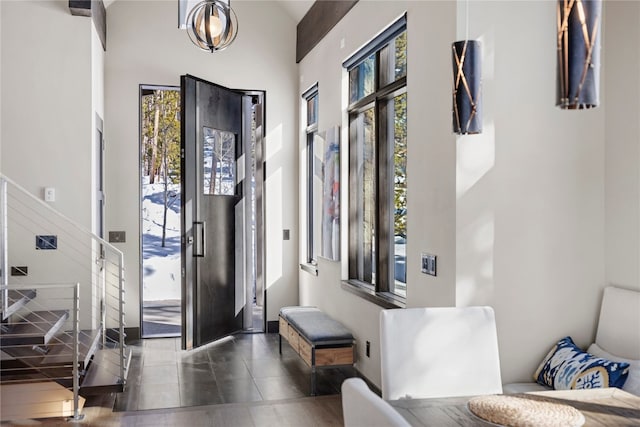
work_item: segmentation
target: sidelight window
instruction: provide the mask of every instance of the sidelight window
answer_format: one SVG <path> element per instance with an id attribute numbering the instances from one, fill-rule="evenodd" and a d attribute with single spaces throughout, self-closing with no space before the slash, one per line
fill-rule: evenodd
<path id="1" fill-rule="evenodd" d="M 306 262 L 314 266 L 317 264 L 317 258 L 321 250 L 321 218 L 322 212 L 321 208 L 323 175 L 322 162 L 322 145 L 316 142 L 318 135 L 318 86 L 316 83 L 302 95 L 306 108 L 306 166 L 307 188 L 307 228 L 306 232 L 307 242 L 307 256 Z"/>

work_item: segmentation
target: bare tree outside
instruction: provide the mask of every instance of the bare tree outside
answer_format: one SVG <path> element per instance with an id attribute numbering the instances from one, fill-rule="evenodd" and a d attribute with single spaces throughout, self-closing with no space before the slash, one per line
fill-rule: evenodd
<path id="1" fill-rule="evenodd" d="M 148 87 L 142 89 L 140 102 L 141 108 L 141 185 L 142 207 L 141 214 L 142 236 L 143 304 L 143 332 L 150 335 L 179 334 L 180 330 L 180 197 L 180 90 Z"/>

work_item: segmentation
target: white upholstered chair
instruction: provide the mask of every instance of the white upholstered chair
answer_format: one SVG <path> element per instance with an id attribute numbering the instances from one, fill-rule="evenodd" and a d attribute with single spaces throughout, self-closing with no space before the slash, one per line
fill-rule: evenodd
<path id="1" fill-rule="evenodd" d="M 400 427 L 409 426 L 409 424 L 392 406 L 372 391 L 361 378 L 348 378 L 343 383 L 341 389 L 344 421 L 345 427 L 395 426 Z"/>
<path id="2" fill-rule="evenodd" d="M 382 396 L 386 401 L 407 398 L 422 398 L 502 393 L 498 346 L 494 310 L 490 307 L 435 307 L 382 310 L 380 317 L 380 328 Z"/>
<path id="3" fill-rule="evenodd" d="M 595 342 L 600 348 L 625 359 L 640 360 L 640 291 L 610 286 L 604 289 L 596 335 Z"/>

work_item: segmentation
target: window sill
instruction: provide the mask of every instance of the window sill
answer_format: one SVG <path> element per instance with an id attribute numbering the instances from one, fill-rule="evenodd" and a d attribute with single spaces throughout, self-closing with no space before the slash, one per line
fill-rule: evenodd
<path id="1" fill-rule="evenodd" d="M 361 297 L 368 301 L 373 303 L 386 309 L 399 308 L 405 308 L 406 304 L 405 299 L 387 292 L 376 292 L 369 287 L 359 282 L 351 280 L 343 281 L 341 288 L 353 294 Z"/>
<path id="2" fill-rule="evenodd" d="M 317 265 L 312 264 L 308 263 L 301 263 L 300 266 L 301 270 L 305 271 L 315 276 L 318 276 L 318 272 Z"/>

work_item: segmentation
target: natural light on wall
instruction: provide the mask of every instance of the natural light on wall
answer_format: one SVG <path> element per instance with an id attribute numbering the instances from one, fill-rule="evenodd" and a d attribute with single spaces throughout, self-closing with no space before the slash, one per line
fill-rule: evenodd
<path id="1" fill-rule="evenodd" d="M 265 230 L 267 246 L 266 250 L 269 255 L 266 259 L 266 288 L 268 288 L 283 277 L 283 242 L 281 234 L 283 229 L 283 209 L 284 203 L 283 194 L 282 147 L 283 133 L 282 124 L 280 124 L 267 133 L 265 141 L 266 152 L 265 157 L 266 164 L 268 165 L 265 186 L 265 194 L 268 194 L 268 201 L 265 208 Z"/>
<path id="2" fill-rule="evenodd" d="M 456 185 L 458 210 L 457 214 L 456 255 L 458 270 L 456 297 L 456 305 L 461 306 L 480 303 L 488 300 L 492 294 L 494 283 L 494 261 L 495 227 L 494 213 L 482 199 L 480 195 L 486 193 L 486 188 L 494 185 L 492 178 L 495 164 L 495 127 L 493 121 L 487 121 L 481 135 L 459 136 L 457 143 L 457 160 Z"/>
<path id="3" fill-rule="evenodd" d="M 283 137 L 283 133 L 282 124 L 280 124 L 267 133 L 265 141 L 266 147 L 265 160 L 269 161 L 275 159 L 277 155 L 279 155 L 282 149 Z"/>
<path id="4" fill-rule="evenodd" d="M 465 132 L 456 138 L 456 263 L 457 267 L 456 280 L 456 306 L 463 306 L 489 303 L 494 292 L 495 216 L 492 204 L 483 197 L 494 184 L 493 180 L 496 157 L 495 98 L 495 31 L 490 27 L 485 27 L 475 39 L 482 48 L 474 61 L 481 63 L 482 71 L 482 109 L 481 122 L 474 126 L 482 133 Z M 473 11 L 469 12 L 470 1 L 458 1 L 459 8 L 458 15 L 459 36 L 469 41 L 469 26 L 473 24 Z"/>
<path id="5" fill-rule="evenodd" d="M 458 138 L 457 146 L 456 177 L 456 190 L 458 198 L 462 197 L 469 191 L 494 167 L 495 161 L 495 131 L 494 122 L 485 124 L 483 134 Z"/>
<path id="6" fill-rule="evenodd" d="M 269 195 L 268 208 L 266 214 L 265 230 L 267 246 L 266 251 L 270 255 L 266 257 L 266 288 L 268 288 L 282 278 L 283 274 L 283 242 L 281 235 L 283 228 L 283 218 L 282 214 L 283 200 L 283 176 L 282 169 L 279 168 L 268 175 L 265 185 L 265 193 Z"/>
<path id="7" fill-rule="evenodd" d="M 485 208 L 485 212 L 477 213 L 474 217 L 468 216 L 462 217 L 458 214 L 458 234 L 457 241 L 466 243 L 462 245 L 457 245 L 456 254 L 457 261 L 465 260 L 465 262 L 458 262 L 459 268 L 457 273 L 456 306 L 466 306 L 472 304 L 483 304 L 490 299 L 493 293 L 494 281 L 494 259 L 495 225 L 494 213 Z M 465 212 L 473 211 L 466 208 Z M 473 260 L 472 264 L 468 260 Z"/>

